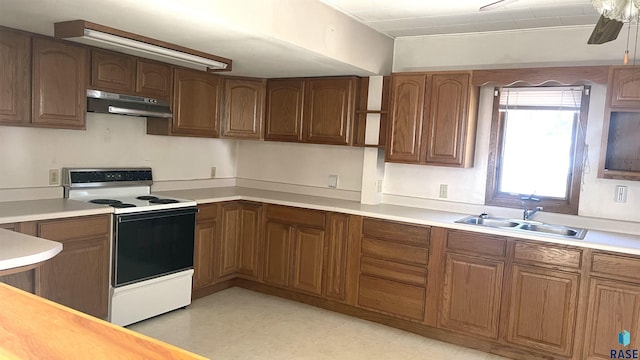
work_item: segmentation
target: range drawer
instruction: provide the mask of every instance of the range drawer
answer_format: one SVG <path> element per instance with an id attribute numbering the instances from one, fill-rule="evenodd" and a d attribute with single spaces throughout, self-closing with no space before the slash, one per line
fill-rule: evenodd
<path id="1" fill-rule="evenodd" d="M 414 285 L 419 286 L 425 286 L 427 281 L 427 271 L 426 267 L 420 267 L 372 258 L 366 256 L 362 256 L 360 266 L 361 274 L 369 275 Z"/>
<path id="2" fill-rule="evenodd" d="M 365 275 L 360 275 L 359 284 L 358 303 L 361 307 L 377 311 L 418 321 L 424 320 L 425 296 L 425 288 L 372 277 Z"/>
<path id="3" fill-rule="evenodd" d="M 396 222 L 367 218 L 366 218 L 363 221 L 363 236 L 365 237 L 381 239 L 394 241 L 422 247 L 429 247 L 430 227 L 413 225 Z"/>

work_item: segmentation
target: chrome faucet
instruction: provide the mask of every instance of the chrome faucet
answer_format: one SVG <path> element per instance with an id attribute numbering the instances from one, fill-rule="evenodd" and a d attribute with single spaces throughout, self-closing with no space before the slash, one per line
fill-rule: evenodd
<path id="1" fill-rule="evenodd" d="M 542 209 L 544 208 L 539 206 L 532 210 L 528 209 L 527 203 L 532 201 L 534 202 L 538 202 L 541 200 L 538 198 L 532 196 L 534 195 L 527 195 L 529 196 L 525 196 L 521 197 L 522 202 L 524 209 L 523 216 L 523 220 L 529 220 L 538 212 L 544 210 Z"/>

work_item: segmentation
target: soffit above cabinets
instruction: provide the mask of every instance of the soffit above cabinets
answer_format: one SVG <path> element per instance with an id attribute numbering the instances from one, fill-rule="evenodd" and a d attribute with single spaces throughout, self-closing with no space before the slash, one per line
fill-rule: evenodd
<path id="1" fill-rule="evenodd" d="M 593 25 L 597 22 L 599 15 L 588 0 L 507 0 L 484 11 L 479 11 L 480 7 L 493 3 L 496 0 L 466 0 L 444 1 L 404 0 L 320 0 L 323 2 L 353 17 L 364 24 L 392 37 L 497 31 L 560 26 Z"/>

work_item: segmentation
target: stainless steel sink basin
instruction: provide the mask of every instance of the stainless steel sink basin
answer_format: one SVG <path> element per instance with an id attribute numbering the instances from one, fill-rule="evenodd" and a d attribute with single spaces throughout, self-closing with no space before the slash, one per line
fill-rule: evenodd
<path id="1" fill-rule="evenodd" d="M 479 216 L 469 216 L 456 221 L 456 223 L 461 223 L 496 228 L 501 228 L 516 231 L 534 233 L 540 235 L 549 236 L 572 239 L 582 239 L 585 237 L 587 230 L 579 228 L 573 228 L 560 225 L 547 224 L 528 221 L 502 218 L 489 217 L 483 215 Z"/>
<path id="2" fill-rule="evenodd" d="M 518 222 L 514 222 L 507 219 L 475 216 L 470 216 L 455 222 L 470 224 L 475 225 L 480 225 L 490 227 L 503 227 L 510 228 L 518 226 L 519 224 Z"/>
<path id="3" fill-rule="evenodd" d="M 586 229 L 581 229 L 571 228 L 559 225 L 539 224 L 535 224 L 525 223 L 518 226 L 518 229 L 528 231 L 547 234 L 556 235 L 564 237 L 583 239 L 586 234 Z"/>

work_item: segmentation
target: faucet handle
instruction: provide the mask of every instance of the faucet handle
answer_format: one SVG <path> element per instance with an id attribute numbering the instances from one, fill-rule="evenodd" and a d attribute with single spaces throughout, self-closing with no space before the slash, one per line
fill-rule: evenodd
<path id="1" fill-rule="evenodd" d="M 541 200 L 538 198 L 533 196 L 533 194 L 529 195 L 525 195 L 521 197 L 521 200 L 524 201 L 533 201 L 538 202 Z"/>

